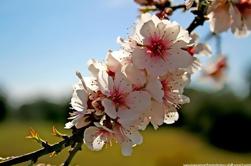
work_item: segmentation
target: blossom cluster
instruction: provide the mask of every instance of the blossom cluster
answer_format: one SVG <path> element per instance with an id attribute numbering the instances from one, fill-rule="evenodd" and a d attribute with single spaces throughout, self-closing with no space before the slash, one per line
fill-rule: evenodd
<path id="1" fill-rule="evenodd" d="M 247 32 L 251 30 L 251 0 L 218 0 L 212 3 L 211 11 L 209 14 L 211 28 L 214 32 L 219 33 L 223 32 L 230 28 L 234 34 L 240 36 L 246 35 L 249 33 Z"/>
<path id="2" fill-rule="evenodd" d="M 177 23 L 166 20 L 161 20 L 157 17 L 149 14 L 142 14 L 139 19 L 132 34 L 126 39 L 118 38 L 118 42 L 122 47 L 116 51 L 108 51 L 106 58 L 104 62 L 99 62 L 93 59 L 88 61 L 88 66 L 91 76 L 87 77 L 83 77 L 79 72 L 77 74 L 79 81 L 74 87 L 73 95 L 71 100 L 71 104 L 73 111 L 70 117 L 70 121 L 64 126 L 67 128 L 85 128 L 84 137 L 84 142 L 89 149 L 96 151 L 101 150 L 105 144 L 109 144 L 114 141 L 120 144 L 123 155 L 130 155 L 134 146 L 141 144 L 143 139 L 139 131 L 144 130 L 151 123 L 156 130 L 161 124 L 171 124 L 178 120 L 179 115 L 178 110 L 182 105 L 189 102 L 189 98 L 183 95 L 184 89 L 190 81 L 191 74 L 200 66 L 198 60 L 194 55 L 203 50 L 208 50 L 200 44 L 196 43 L 195 36 L 190 34 Z"/>
<path id="3" fill-rule="evenodd" d="M 248 35 L 248 34 L 251 29 L 251 0 L 207 0 L 211 3 L 208 7 L 207 14 L 209 19 L 210 27 L 211 31 L 215 33 L 221 33 L 226 31 L 231 28 L 231 31 L 237 36 L 244 36 Z M 199 4 L 198 0 L 187 0 L 186 3 L 187 8 L 188 8 L 192 7 L 193 3 L 195 3 Z"/>

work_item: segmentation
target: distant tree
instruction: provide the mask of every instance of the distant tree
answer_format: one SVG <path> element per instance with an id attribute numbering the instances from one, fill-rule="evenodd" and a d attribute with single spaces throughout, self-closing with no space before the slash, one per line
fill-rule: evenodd
<path id="1" fill-rule="evenodd" d="M 6 99 L 3 94 L 0 93 L 0 123 L 2 121 L 6 118 L 7 114 L 7 106 Z"/>
<path id="2" fill-rule="evenodd" d="M 41 121 L 60 122 L 66 122 L 66 118 L 68 114 L 68 104 L 65 104 L 65 102 L 59 103 L 53 103 L 43 99 L 41 99 L 31 103 L 22 105 L 18 110 L 17 113 L 17 118 L 21 120 L 28 121 Z"/>

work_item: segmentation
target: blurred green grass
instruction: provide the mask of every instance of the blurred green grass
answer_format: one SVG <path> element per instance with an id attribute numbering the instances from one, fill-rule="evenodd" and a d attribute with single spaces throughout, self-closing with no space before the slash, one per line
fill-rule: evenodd
<path id="1" fill-rule="evenodd" d="M 185 163 L 251 163 L 251 154 L 240 154 L 226 151 L 212 147 L 196 136 L 180 129 L 168 128 L 163 128 L 156 131 L 149 129 L 141 133 L 144 135 L 144 143 L 141 145 L 134 148 L 133 156 L 127 157 L 123 157 L 121 154 L 119 145 L 113 144 L 113 147 L 108 146 L 99 152 L 93 152 L 89 150 L 84 146 L 82 151 L 77 154 L 73 160 L 72 165 L 83 165 L 85 166 L 90 165 L 94 166 L 99 165 L 106 166 L 114 165 L 125 166 L 129 165 L 132 166 L 136 165 L 153 166 L 177 166 L 182 165 Z M 40 146 L 35 142 L 25 138 L 30 127 L 36 129 L 39 133 L 41 137 L 49 141 L 50 144 L 60 140 L 52 136 L 50 129 L 54 125 L 62 131 L 69 133 L 69 131 L 65 131 L 60 124 L 52 124 L 46 123 L 31 124 L 4 122 L 6 123 L 0 123 L 0 156 L 3 157 L 18 155 L 40 148 Z M 64 150 L 63 152 L 52 158 L 46 156 L 39 159 L 38 163 L 48 163 L 54 165 L 59 165 L 63 162 L 67 155 L 67 150 Z M 27 163 L 23 163 L 22 165 L 27 165 Z"/>

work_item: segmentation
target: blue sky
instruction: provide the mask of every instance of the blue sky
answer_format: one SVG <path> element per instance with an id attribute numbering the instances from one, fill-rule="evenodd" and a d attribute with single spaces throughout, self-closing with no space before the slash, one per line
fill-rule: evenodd
<path id="1" fill-rule="evenodd" d="M 72 86 L 76 79 L 74 74 L 76 70 L 80 70 L 84 75 L 87 75 L 86 64 L 87 60 L 91 58 L 104 59 L 106 53 L 108 49 L 116 49 L 119 47 L 116 43 L 117 36 L 122 36 L 126 37 L 130 32 L 138 14 L 137 5 L 133 3 L 133 0 L 91 0 L 93 1 L 79 0 L 0 0 L 0 86 L 10 99 L 16 101 L 21 101 L 40 96 L 56 98 L 70 94 Z M 244 82 L 243 75 L 245 70 L 251 63 L 250 53 L 251 37 L 238 40 L 229 33 L 224 33 L 223 51 L 229 55 L 230 64 L 229 79 L 230 85 L 237 91 L 243 90 Z M 186 27 L 191 19 L 191 15 L 183 15 L 179 13 L 172 17 Z M 205 35 L 208 30 L 207 24 L 205 27 L 196 29 L 198 33 Z"/>

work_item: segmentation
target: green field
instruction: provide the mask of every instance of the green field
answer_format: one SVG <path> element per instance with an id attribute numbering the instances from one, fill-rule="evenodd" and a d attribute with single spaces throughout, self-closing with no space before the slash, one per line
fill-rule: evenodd
<path id="1" fill-rule="evenodd" d="M 72 165 L 94 166 L 98 165 L 107 166 L 137 166 L 143 165 L 146 166 L 177 166 L 182 165 L 185 163 L 251 163 L 251 154 L 244 154 L 232 153 L 212 147 L 199 138 L 185 131 L 177 129 L 165 129 L 167 128 L 156 131 L 150 130 L 143 132 L 144 140 L 143 144 L 135 148 L 132 157 L 123 157 L 120 152 L 119 146 L 115 144 L 111 147 L 106 147 L 102 152 L 91 152 L 84 146 L 82 152 L 78 153 L 75 157 Z M 40 135 L 51 143 L 58 141 L 58 138 L 54 138 L 50 133 L 52 124 L 34 125 L 23 124 L 13 123 L 15 124 L 7 123 L 2 123 L 0 126 L 0 156 L 2 157 L 11 156 L 28 152 L 40 148 L 40 147 L 36 142 L 24 138 L 27 134 L 28 129 L 32 126 L 35 129 L 39 131 Z M 38 163 L 49 163 L 53 165 L 60 165 L 67 154 L 67 150 L 52 158 L 47 156 L 40 159 Z M 22 165 L 27 165 L 27 163 L 23 163 Z"/>

